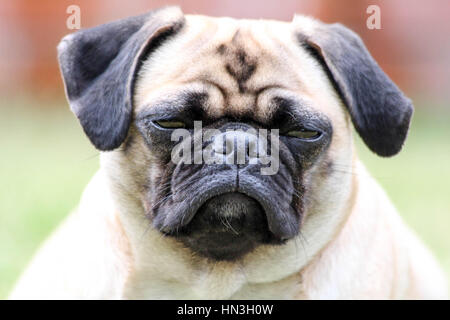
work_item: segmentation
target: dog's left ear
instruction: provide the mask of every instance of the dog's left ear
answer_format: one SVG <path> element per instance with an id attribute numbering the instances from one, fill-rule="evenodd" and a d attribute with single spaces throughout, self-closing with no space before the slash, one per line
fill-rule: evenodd
<path id="1" fill-rule="evenodd" d="M 58 46 L 58 57 L 68 99 L 72 110 L 78 118 L 87 136 L 96 148 L 103 151 L 112 150 L 120 146 L 127 136 L 132 117 L 132 109 L 133 89 L 136 76 L 143 59 L 163 41 L 180 29 L 184 22 L 184 17 L 179 7 L 167 7 L 138 16 L 124 19 L 74 33 L 64 37 Z"/>
<path id="2" fill-rule="evenodd" d="M 324 69 L 347 108 L 357 131 L 365 143 L 372 151 L 381 156 L 393 156 L 400 151 L 406 138 L 413 110 L 411 102 L 388 77 L 378 65 L 367 50 L 359 36 L 349 29 L 339 24 L 327 25 L 308 18 L 295 16 L 294 21 L 298 39 L 303 47 L 315 57 Z"/>

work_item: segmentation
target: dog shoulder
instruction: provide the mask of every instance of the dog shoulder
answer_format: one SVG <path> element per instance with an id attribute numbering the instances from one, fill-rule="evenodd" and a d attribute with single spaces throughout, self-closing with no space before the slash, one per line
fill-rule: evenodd
<path id="1" fill-rule="evenodd" d="M 430 254 L 404 223 L 382 188 L 370 175 L 361 163 L 357 163 L 355 172 L 358 182 L 358 193 L 349 216 L 337 235 L 312 261 L 301 273 L 302 277 L 302 283 L 301 298 L 318 299 L 350 299 L 354 298 L 381 299 L 388 297 L 395 299 L 412 297 L 415 292 L 430 293 L 426 298 L 436 297 L 436 286 L 440 286 L 439 281 L 441 273 Z M 420 275 L 429 275 L 427 279 L 423 279 Z"/>
<path id="2" fill-rule="evenodd" d="M 105 186 L 101 173 L 97 173 L 91 181 L 84 192 L 79 206 L 67 217 L 53 234 L 48 238 L 35 256 L 15 287 L 9 298 L 14 299 L 100 299 L 105 298 L 112 299 L 120 297 L 120 291 L 128 268 L 127 260 L 126 240 L 120 231 L 120 224 L 116 219 L 110 201 L 106 198 L 104 190 Z"/>
<path id="3" fill-rule="evenodd" d="M 378 185 L 371 188 L 372 190 L 377 189 L 378 199 L 377 204 L 376 217 L 383 218 L 387 236 L 390 240 L 393 257 L 393 285 L 391 297 L 395 299 L 448 299 L 448 283 L 445 275 L 431 252 L 402 218 L 386 194 L 383 188 L 374 181 L 371 183 Z"/>
<path id="4" fill-rule="evenodd" d="M 402 298 L 407 299 L 448 299 L 449 295 L 448 286 L 448 280 L 444 272 L 438 264 L 436 259 L 431 252 L 415 233 L 415 232 L 406 225 L 402 225 L 402 232 L 399 234 L 403 237 L 399 241 L 401 248 L 404 253 L 406 259 L 405 263 L 407 267 L 403 271 L 406 278 L 406 283 Z"/>

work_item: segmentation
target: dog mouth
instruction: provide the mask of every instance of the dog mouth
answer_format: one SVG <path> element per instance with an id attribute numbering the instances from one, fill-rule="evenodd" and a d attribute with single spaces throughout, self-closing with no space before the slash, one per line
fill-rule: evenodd
<path id="1" fill-rule="evenodd" d="M 218 195 L 211 198 L 204 202 L 195 214 L 191 221 L 178 232 L 177 237 L 180 241 L 201 255 L 217 260 L 234 260 L 253 250 L 257 246 L 263 243 L 280 243 L 283 241 L 278 239 L 270 232 L 267 221 L 266 214 L 262 206 L 257 200 L 242 193 L 236 192 L 231 192 Z"/>
<path id="2" fill-rule="evenodd" d="M 277 213 L 266 197 L 259 193 L 238 191 L 237 190 L 218 192 L 224 188 L 220 188 L 214 192 L 210 193 L 208 197 L 204 196 L 194 197 L 190 203 L 195 205 L 181 215 L 174 215 L 178 218 L 176 223 L 161 225 L 158 229 L 165 234 L 174 237 L 186 246 L 202 256 L 218 261 L 225 260 L 232 261 L 240 258 L 260 245 L 265 244 L 279 245 L 296 235 L 296 231 L 291 226 L 298 227 L 296 223 L 286 225 L 284 230 L 274 226 L 274 222 L 284 218 Z"/>
<path id="3" fill-rule="evenodd" d="M 175 171 L 172 175 L 170 194 L 162 196 L 163 201 L 157 201 L 158 205 L 152 208 L 152 222 L 154 227 L 164 234 L 173 237 L 181 242 L 195 253 L 214 260 L 234 260 L 244 256 L 259 245 L 268 244 L 279 245 L 296 236 L 299 231 L 301 216 L 301 211 L 297 211 L 299 197 L 294 197 L 295 190 L 290 173 L 286 169 L 273 176 L 262 176 L 253 172 L 259 168 L 249 166 L 242 168 L 232 167 L 223 165 L 222 167 L 204 166 L 196 166 L 180 167 L 180 171 Z"/>

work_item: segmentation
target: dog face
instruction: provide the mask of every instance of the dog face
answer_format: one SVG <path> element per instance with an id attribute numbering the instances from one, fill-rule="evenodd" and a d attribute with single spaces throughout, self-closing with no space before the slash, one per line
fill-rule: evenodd
<path id="1" fill-rule="evenodd" d="M 70 103 L 92 143 L 100 150 L 108 152 L 105 164 L 120 199 L 139 208 L 154 228 L 200 256 L 215 260 L 237 260 L 263 247 L 276 247 L 297 238 L 301 232 L 319 232 L 317 215 L 346 204 L 351 196 L 351 176 L 346 173 L 353 161 L 351 122 L 370 149 L 381 156 L 391 156 L 400 150 L 406 135 L 412 110 L 410 103 L 375 63 L 357 36 L 340 25 L 325 25 L 310 19 L 296 17 L 292 23 L 185 16 L 176 8 L 169 8 L 79 32 L 64 39 L 59 48 L 60 63 Z M 189 150 L 188 161 L 172 161 L 181 150 Z M 267 163 L 255 150 L 269 156 L 274 161 Z M 268 174 L 262 174 L 269 166 L 274 170 Z M 308 227 L 308 221 L 315 221 L 316 227 Z M 260 133 L 269 134 L 262 139 Z"/>

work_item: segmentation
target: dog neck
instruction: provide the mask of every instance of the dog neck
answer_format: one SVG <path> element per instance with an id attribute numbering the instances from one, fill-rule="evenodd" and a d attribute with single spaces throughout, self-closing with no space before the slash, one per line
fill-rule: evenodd
<path id="1" fill-rule="evenodd" d="M 355 192 L 349 192 L 346 197 L 337 196 L 335 201 L 330 201 L 330 192 L 323 186 L 324 190 L 318 193 L 328 197 L 327 201 L 316 200 L 314 214 L 310 214 L 304 221 L 300 235 L 281 246 L 262 245 L 242 258 L 235 262 L 213 261 L 195 255 L 187 248 L 173 238 L 165 236 L 151 226 L 151 222 L 145 214 L 141 199 L 129 192 L 125 181 L 117 177 L 108 175 L 108 166 L 112 163 L 117 163 L 117 157 L 121 154 L 105 153 L 102 157 L 102 167 L 99 178 L 107 181 L 104 185 L 110 195 L 116 221 L 121 232 L 111 238 L 122 237 L 121 241 L 114 241 L 113 245 L 121 244 L 117 251 L 127 251 L 128 258 L 127 269 L 121 295 L 124 298 L 203 298 L 245 298 L 258 292 L 261 298 L 279 297 L 290 298 L 298 294 L 298 284 L 301 276 L 301 270 L 334 238 L 353 209 L 347 204 L 354 203 Z M 347 186 L 341 186 L 348 190 L 356 190 L 357 175 L 353 174 L 347 178 Z M 297 277 L 299 281 L 291 281 Z"/>

